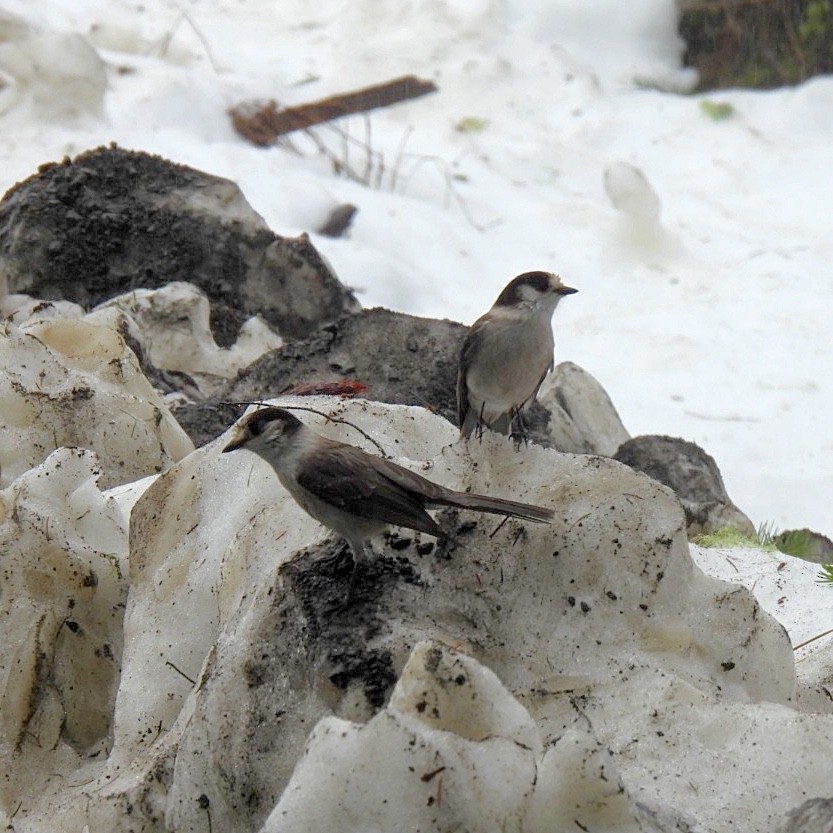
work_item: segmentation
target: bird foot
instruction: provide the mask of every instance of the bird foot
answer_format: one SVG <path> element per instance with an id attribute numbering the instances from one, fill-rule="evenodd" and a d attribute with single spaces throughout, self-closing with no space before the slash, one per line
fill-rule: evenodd
<path id="1" fill-rule="evenodd" d="M 525 448 L 529 446 L 529 433 L 521 410 L 516 410 L 513 413 L 510 425 L 510 437 L 514 444 L 516 453 L 520 449 L 522 442 Z"/>
<path id="2" fill-rule="evenodd" d="M 513 442 L 515 451 L 520 451 L 522 443 L 525 448 L 529 446 L 529 435 L 525 432 L 513 431 L 510 435 L 510 437 Z"/>
<path id="3" fill-rule="evenodd" d="M 340 554 L 343 558 L 344 551 L 348 555 L 351 561 L 351 570 L 347 585 L 346 591 L 341 599 L 337 599 L 325 608 L 324 612 L 331 615 L 335 614 L 342 613 L 351 607 L 354 603 L 358 601 L 358 595 L 356 592 L 357 579 L 359 571 L 359 564 L 355 557 L 349 544 L 345 543 L 345 547 Z"/>

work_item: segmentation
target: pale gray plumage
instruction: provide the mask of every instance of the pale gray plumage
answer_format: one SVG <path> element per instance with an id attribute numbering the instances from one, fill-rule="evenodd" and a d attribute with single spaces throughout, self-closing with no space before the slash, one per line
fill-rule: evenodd
<path id="1" fill-rule="evenodd" d="M 545 522 L 553 516 L 552 510 L 510 500 L 455 491 L 436 484 L 388 460 L 370 454 L 358 448 L 320 436 L 285 409 L 267 407 L 249 414 L 238 423 L 232 439 L 222 451 L 227 452 L 245 448 L 258 454 L 272 466 L 281 482 L 300 506 L 311 516 L 347 540 L 356 559 L 361 558 L 369 539 L 391 524 L 405 527 L 444 538 L 442 530 L 425 510 L 441 506 L 451 506 Z"/>
<path id="2" fill-rule="evenodd" d="M 561 298 L 578 290 L 564 285 L 558 276 L 549 272 L 536 271 L 521 274 L 512 280 L 501 292 L 491 309 L 473 324 L 461 350 L 457 389 L 458 417 L 462 436 L 466 437 L 486 427 L 503 434 L 510 434 L 525 405 L 534 399 L 543 380 L 553 366 L 554 341 L 551 324 L 552 315 Z"/>

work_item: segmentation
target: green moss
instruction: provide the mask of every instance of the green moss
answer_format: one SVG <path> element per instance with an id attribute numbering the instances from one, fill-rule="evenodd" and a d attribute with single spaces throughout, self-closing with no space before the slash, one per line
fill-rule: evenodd
<path id="1" fill-rule="evenodd" d="M 724 102 L 718 102 L 707 99 L 700 99 L 700 108 L 702 113 L 711 119 L 717 121 L 726 119 L 730 117 L 734 114 L 734 108 L 730 103 Z"/>
<path id="2" fill-rule="evenodd" d="M 814 544 L 811 534 L 804 530 L 797 530 L 780 533 L 772 522 L 764 522 L 758 528 L 754 536 L 742 532 L 732 527 L 725 527 L 713 533 L 695 537 L 692 542 L 703 547 L 751 547 L 770 552 L 779 552 L 800 558 L 808 558 L 814 550 Z"/>
<path id="3" fill-rule="evenodd" d="M 694 538 L 692 542 L 700 546 L 710 548 L 720 547 L 724 548 L 747 547 L 762 549 L 768 551 L 776 551 L 776 546 L 771 542 L 764 542 L 760 539 L 760 535 L 756 537 L 743 532 L 733 527 L 724 527 L 715 532 L 701 535 Z"/>
<path id="4" fill-rule="evenodd" d="M 798 31 L 802 45 L 806 49 L 830 49 L 830 32 L 833 27 L 833 12 L 830 0 L 809 0 L 804 10 L 802 19 L 798 27 Z"/>
<path id="5" fill-rule="evenodd" d="M 467 133 L 479 132 L 485 129 L 489 123 L 489 119 L 473 116 L 462 117 L 455 125 L 455 128 L 458 132 Z"/>
<path id="6" fill-rule="evenodd" d="M 812 556 L 814 549 L 814 544 L 813 539 L 807 530 L 792 530 L 786 532 L 780 533 L 773 536 L 773 542 L 777 547 L 779 551 L 796 557 L 808 559 Z"/>

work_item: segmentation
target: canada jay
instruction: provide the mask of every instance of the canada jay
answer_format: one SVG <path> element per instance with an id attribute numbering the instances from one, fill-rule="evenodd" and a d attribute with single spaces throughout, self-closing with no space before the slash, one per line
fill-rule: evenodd
<path id="1" fill-rule="evenodd" d="M 287 411 L 276 407 L 264 407 L 244 417 L 237 425 L 233 437 L 222 452 L 246 449 L 256 453 L 272 466 L 284 487 L 309 515 L 347 540 L 356 562 L 364 555 L 367 541 L 391 523 L 442 538 L 446 536 L 425 508 L 451 506 L 545 522 L 552 518 L 553 510 L 509 500 L 454 491 L 434 483 L 386 459 L 372 455 L 356 447 L 320 436 Z"/>
<path id="2" fill-rule="evenodd" d="M 564 285 L 556 274 L 540 271 L 532 271 L 517 276 L 503 289 L 491 309 L 472 325 L 461 350 L 457 390 L 458 414 L 462 437 L 469 437 L 475 429 L 480 434 L 485 426 L 502 434 L 523 433 L 521 411 L 526 404 L 534 399 L 545 376 L 553 367 L 554 340 L 551 325 L 553 312 L 563 296 L 575 293 L 576 289 Z"/>

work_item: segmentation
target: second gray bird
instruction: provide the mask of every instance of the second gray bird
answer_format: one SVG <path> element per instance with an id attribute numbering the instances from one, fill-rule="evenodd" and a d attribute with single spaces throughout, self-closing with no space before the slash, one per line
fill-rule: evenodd
<path id="1" fill-rule="evenodd" d="M 457 390 L 458 415 L 462 438 L 487 428 L 505 434 L 523 434 L 522 409 L 534 399 L 543 380 L 554 364 L 554 340 L 550 319 L 563 296 L 575 293 L 576 289 L 564 285 L 556 274 L 540 271 L 532 271 L 517 276 L 503 289 L 491 309 L 472 325 L 461 350 Z"/>
<path id="2" fill-rule="evenodd" d="M 320 436 L 286 410 L 275 407 L 265 407 L 246 416 L 237 425 L 231 441 L 224 447 L 223 452 L 245 449 L 254 452 L 271 465 L 284 487 L 308 514 L 346 539 L 357 561 L 365 554 L 369 539 L 391 524 L 405 527 L 443 538 L 444 532 L 425 509 L 452 506 L 546 523 L 554 516 L 551 509 L 504 499 L 455 491 L 436 484 L 386 459 L 372 455 L 359 448 Z"/>

